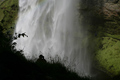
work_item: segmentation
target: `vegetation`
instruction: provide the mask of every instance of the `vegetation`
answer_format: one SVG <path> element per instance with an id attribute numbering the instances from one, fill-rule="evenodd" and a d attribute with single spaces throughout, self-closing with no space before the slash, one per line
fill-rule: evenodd
<path id="1" fill-rule="evenodd" d="M 0 25 L 2 28 L 3 30 L 2 31 L 8 38 L 8 35 L 12 35 L 13 34 L 13 30 L 15 25 L 15 20 L 17 19 L 18 9 L 18 0 L 5 0 L 1 2 L 0 5 Z"/>
<path id="2" fill-rule="evenodd" d="M 51 64 L 45 61 L 43 55 L 42 57 L 40 56 L 38 60 L 36 62 L 28 61 L 24 58 L 22 54 L 21 55 L 22 50 L 18 51 L 17 51 L 13 49 L 11 49 L 12 46 L 10 44 L 10 40 L 3 35 L 4 34 L 0 32 L 1 39 L 0 40 L 0 64 L 1 62 L 0 68 L 2 68 L 2 70 L 0 72 L 2 75 L 0 78 L 2 80 L 25 80 L 23 79 L 32 80 L 39 80 L 37 79 L 44 80 L 90 80 L 86 78 L 80 78 L 77 74 L 67 70 L 64 66 L 59 63 L 55 63 Z M 15 45 L 14 43 L 13 45 Z"/>

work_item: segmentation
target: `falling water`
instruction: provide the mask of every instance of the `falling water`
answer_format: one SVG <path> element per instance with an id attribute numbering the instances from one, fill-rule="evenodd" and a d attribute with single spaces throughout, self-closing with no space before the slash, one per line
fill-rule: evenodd
<path id="1" fill-rule="evenodd" d="M 82 19 L 82 15 L 79 14 L 81 16 L 79 19 L 77 15 L 78 13 L 79 13 L 77 9 L 77 2 L 79 0 L 19 0 L 19 17 L 17 22 L 16 25 L 15 33 L 20 34 L 25 33 L 27 36 L 22 37 L 22 36 L 16 40 L 12 41 L 17 43 L 17 45 L 15 47 L 16 50 L 23 50 L 23 53 L 25 57 L 29 60 L 35 60 L 39 58 L 39 55 L 43 55 L 48 62 L 52 62 L 53 60 L 56 62 L 58 61 L 65 66 L 70 70 L 75 72 L 79 75 L 84 77 L 85 76 L 91 76 L 91 63 L 90 54 L 88 50 L 87 51 L 88 43 L 88 34 L 84 27 L 84 26 L 81 25 Z"/>

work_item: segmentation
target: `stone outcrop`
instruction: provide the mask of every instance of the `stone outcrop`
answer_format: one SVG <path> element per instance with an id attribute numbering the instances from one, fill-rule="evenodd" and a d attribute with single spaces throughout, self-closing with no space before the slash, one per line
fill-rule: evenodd
<path id="1" fill-rule="evenodd" d="M 120 1 L 120 0 L 104 0 L 105 3 L 119 3 Z"/>
<path id="2" fill-rule="evenodd" d="M 97 50 L 96 57 L 98 61 L 99 64 L 98 64 L 100 68 L 98 69 L 100 69 L 109 75 L 113 77 L 118 76 L 120 75 L 120 66 L 119 62 L 120 58 L 120 48 L 119 50 L 120 44 L 120 0 L 104 0 L 104 2 L 103 6 L 100 11 L 101 11 L 102 15 L 99 15 L 103 17 L 103 23 L 102 23 L 103 25 L 99 27 L 99 34 L 102 34 L 102 36 L 98 35 L 98 42 L 96 43 L 98 48 Z"/>
<path id="3" fill-rule="evenodd" d="M 115 17 L 119 16 L 120 12 L 120 0 L 104 0 L 105 4 L 104 2 L 103 11 L 103 12 L 106 18 L 110 18 L 112 16 L 117 16 Z"/>

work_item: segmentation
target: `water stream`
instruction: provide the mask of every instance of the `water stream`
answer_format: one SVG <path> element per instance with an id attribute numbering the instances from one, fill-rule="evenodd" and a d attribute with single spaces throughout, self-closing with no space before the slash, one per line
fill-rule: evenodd
<path id="1" fill-rule="evenodd" d="M 91 76 L 91 59 L 90 52 L 87 50 L 88 46 L 88 35 L 87 31 L 84 26 L 80 25 L 84 23 L 82 23 L 82 14 L 81 16 L 77 9 L 78 0 L 19 0 L 19 15 L 18 19 L 14 33 L 20 34 L 24 33 L 28 36 L 21 37 L 13 41 L 14 42 L 18 43 L 17 44 L 15 47 L 16 50 L 23 50 L 23 53 L 26 58 L 26 59 L 35 61 L 36 60 L 39 58 L 39 55 L 43 55 L 48 62 L 56 62 L 58 61 L 69 69 L 75 72 L 80 76 L 84 77 L 87 76 Z M 77 17 L 78 13 L 79 14 L 80 18 Z"/>

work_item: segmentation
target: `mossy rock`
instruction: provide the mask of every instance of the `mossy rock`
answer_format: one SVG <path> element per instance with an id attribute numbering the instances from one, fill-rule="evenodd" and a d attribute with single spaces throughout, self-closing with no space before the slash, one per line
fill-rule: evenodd
<path id="1" fill-rule="evenodd" d="M 4 15 L 2 8 L 1 10 L 0 8 L 0 21 L 3 19 Z"/>
<path id="2" fill-rule="evenodd" d="M 6 36 L 10 35 L 9 36 L 13 34 L 14 28 L 16 21 L 18 13 L 18 0 L 5 0 L 1 2 L 0 7 L 0 15 L 1 13 L 0 20 L 0 27 L 1 27 L 3 31 L 2 31 Z"/>
<path id="3" fill-rule="evenodd" d="M 99 49 L 98 53 L 97 51 L 96 59 L 98 60 L 99 64 L 99 66 L 97 67 L 99 67 L 107 73 L 112 76 L 115 76 L 120 74 L 120 48 L 119 50 L 120 46 L 120 41 L 116 39 L 109 37 L 103 37 L 102 40 L 103 38 L 102 42 L 102 46 L 103 45 L 101 49 Z"/>

